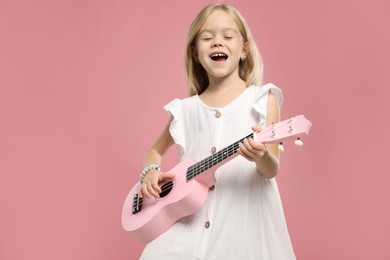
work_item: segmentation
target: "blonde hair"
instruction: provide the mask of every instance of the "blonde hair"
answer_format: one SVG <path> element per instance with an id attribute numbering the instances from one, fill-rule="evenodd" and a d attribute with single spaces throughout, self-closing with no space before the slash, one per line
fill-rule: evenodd
<path id="1" fill-rule="evenodd" d="M 263 77 L 263 63 L 259 52 L 249 28 L 245 20 L 236 8 L 231 5 L 218 3 L 207 6 L 196 16 L 190 27 L 185 45 L 184 61 L 189 90 L 189 96 L 200 94 L 208 87 L 209 81 L 206 71 L 194 58 L 194 53 L 196 49 L 196 45 L 197 35 L 211 13 L 217 10 L 221 10 L 224 11 L 232 17 L 235 21 L 243 38 L 245 44 L 246 41 L 249 52 L 245 60 L 246 61 L 240 61 L 239 66 L 239 77 L 245 81 L 247 86 L 254 84 L 257 85 L 261 85 Z"/>

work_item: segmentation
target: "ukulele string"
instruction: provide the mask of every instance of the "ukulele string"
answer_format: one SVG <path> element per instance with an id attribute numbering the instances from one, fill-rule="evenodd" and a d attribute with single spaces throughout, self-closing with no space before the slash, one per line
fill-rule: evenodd
<path id="1" fill-rule="evenodd" d="M 226 159 L 232 155 L 237 152 L 237 150 L 239 147 L 239 143 L 243 142 L 244 139 L 253 136 L 253 134 L 251 134 L 246 137 L 235 143 L 206 158 L 194 164 L 187 169 L 187 173 L 186 174 L 187 180 L 191 180 L 192 179 L 206 170 L 207 170 L 215 165 L 220 162 Z M 161 185 L 162 189 L 160 193 L 160 194 L 172 189 L 173 185 L 173 181 L 171 181 Z M 143 201 L 141 197 L 138 200 L 139 206 L 141 206 Z"/>
<path id="2" fill-rule="evenodd" d="M 226 159 L 235 153 L 239 147 L 239 143 L 241 143 L 247 138 L 253 138 L 254 134 L 252 133 L 231 145 L 208 157 L 190 166 L 187 170 L 186 176 L 188 181 L 192 179 L 206 170 L 212 167 L 222 161 Z M 170 181 L 160 186 L 162 187 L 160 194 L 172 189 L 173 185 L 173 181 Z M 272 126 L 270 126 L 262 130 L 262 133 L 269 132 Z M 284 121 L 279 123 L 279 128 L 283 126 L 288 124 Z M 138 205 L 142 207 L 142 198 L 138 198 Z"/>
<path id="3" fill-rule="evenodd" d="M 235 153 L 239 146 L 239 142 L 236 142 L 236 143 L 205 159 L 189 167 L 186 175 L 189 180 L 195 177 L 201 173 L 208 169 L 227 158 L 233 154 Z M 173 182 L 171 181 L 161 185 L 162 189 L 161 193 L 162 193 L 172 188 L 173 184 Z M 239 141 L 242 142 L 243 139 Z M 217 162 L 214 161 L 217 160 Z"/>

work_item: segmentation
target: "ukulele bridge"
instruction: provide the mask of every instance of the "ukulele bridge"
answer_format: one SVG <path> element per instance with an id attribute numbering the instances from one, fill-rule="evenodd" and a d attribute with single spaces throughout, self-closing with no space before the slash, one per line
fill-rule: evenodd
<path id="1" fill-rule="evenodd" d="M 135 194 L 133 197 L 132 215 L 133 214 L 135 215 L 136 214 L 142 210 L 142 201 L 143 199 L 138 195 L 140 194 Z"/>

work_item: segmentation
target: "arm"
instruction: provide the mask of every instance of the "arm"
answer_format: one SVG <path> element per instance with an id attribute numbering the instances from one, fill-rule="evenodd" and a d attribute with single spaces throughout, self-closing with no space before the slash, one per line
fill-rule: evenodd
<path id="1" fill-rule="evenodd" d="M 257 168 L 258 172 L 263 176 L 267 178 L 272 178 L 276 176 L 278 172 L 279 168 L 279 160 L 280 156 L 278 146 L 277 144 L 267 144 L 267 150 L 261 158 L 255 161 Z M 267 118 L 266 125 L 268 126 L 272 124 L 273 122 L 276 123 L 280 121 L 280 110 L 279 106 L 278 99 L 274 94 L 270 92 L 269 94 L 267 108 Z"/>
<path id="2" fill-rule="evenodd" d="M 174 117 L 171 117 L 167 124 L 160 135 L 151 147 L 147 152 L 144 158 L 144 167 L 151 164 L 156 164 L 160 165 L 162 161 L 163 156 L 168 149 L 175 143 L 169 131 L 169 127 Z M 153 197 L 158 198 L 161 190 L 158 184 L 166 179 L 170 179 L 174 178 L 174 174 L 168 173 L 160 172 L 156 170 L 151 170 L 145 177 L 142 185 L 140 190 L 141 194 L 149 198 Z"/>
<path id="3" fill-rule="evenodd" d="M 261 143 L 255 142 L 252 138 L 244 140 L 245 141 L 239 145 L 239 154 L 243 156 L 250 161 L 255 162 L 258 173 L 262 176 L 270 179 L 276 176 L 278 172 L 279 168 L 279 152 L 277 144 L 268 144 L 267 146 Z M 267 119 L 266 124 L 267 126 L 280 121 L 280 110 L 278 100 L 276 96 L 271 92 L 269 94 L 267 106 Z M 253 127 L 254 132 L 262 129 L 257 126 Z"/>

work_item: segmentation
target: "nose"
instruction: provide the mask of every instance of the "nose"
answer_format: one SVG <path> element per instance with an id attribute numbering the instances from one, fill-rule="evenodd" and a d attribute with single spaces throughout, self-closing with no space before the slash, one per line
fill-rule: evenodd
<path id="1" fill-rule="evenodd" d="M 214 37 L 214 39 L 212 45 L 214 47 L 221 47 L 223 46 L 222 41 L 220 37 Z"/>

